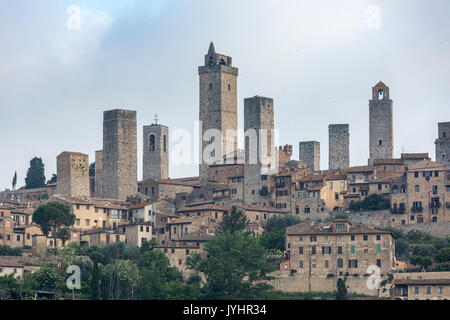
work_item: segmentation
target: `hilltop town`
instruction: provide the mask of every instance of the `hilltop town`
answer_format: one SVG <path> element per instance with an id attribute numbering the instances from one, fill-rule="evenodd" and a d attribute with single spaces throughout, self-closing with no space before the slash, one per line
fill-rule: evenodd
<path id="1" fill-rule="evenodd" d="M 244 150 L 238 149 L 237 135 L 227 132 L 238 132 L 237 90 L 238 68 L 233 66 L 231 57 L 217 53 L 212 42 L 198 71 L 199 77 L 199 114 L 200 132 L 218 132 L 219 136 L 203 136 L 200 149 L 209 155 L 209 161 L 200 161 L 198 177 L 169 178 L 170 124 L 152 123 L 143 127 L 143 137 L 137 137 L 137 114 L 136 110 L 114 109 L 103 112 L 103 141 L 93 160 L 78 150 L 62 150 L 55 160 L 57 165 L 56 181 L 37 188 L 19 188 L 0 192 L 0 245 L 26 249 L 26 258 L 0 256 L 0 275 L 12 273 L 19 276 L 27 269 L 39 268 L 38 253 L 54 246 L 62 248 L 72 243 L 90 247 L 121 242 L 138 248 L 152 241 L 153 248 L 163 251 L 170 262 L 187 280 L 192 271 L 186 265 L 187 257 L 193 253 L 205 254 L 205 244 L 217 237 L 218 224 L 233 210 L 243 213 L 248 221 L 245 229 L 255 237 L 262 237 L 271 219 L 295 218 L 297 222 L 283 229 L 285 240 L 284 249 L 277 253 L 277 270 L 271 283 L 277 290 L 287 292 L 335 292 L 338 279 L 345 278 L 349 292 L 368 296 L 398 299 L 450 299 L 450 269 L 432 272 L 419 272 L 407 257 L 399 257 L 396 249 L 397 231 L 407 234 L 413 230 L 439 238 L 450 236 L 450 121 L 437 123 L 436 152 L 434 160 L 428 153 L 402 153 L 399 158 L 394 158 L 394 107 L 390 88 L 381 81 L 375 81 L 369 97 L 369 159 L 358 166 L 350 166 L 350 131 L 353 135 L 350 124 L 329 124 L 329 150 L 328 169 L 320 168 L 320 141 L 299 141 L 297 154 L 293 155 L 293 146 L 286 144 L 275 145 L 274 114 L 276 110 L 273 98 L 256 96 L 244 99 L 244 132 L 254 132 L 253 138 L 246 134 Z M 76 218 L 65 239 L 55 236 L 56 229 L 44 234 L 41 227 L 33 221 L 33 214 L 39 206 L 49 202 L 56 202 L 68 206 Z M 383 280 L 383 287 L 366 286 L 372 266 L 376 267 Z M 138 160 L 138 138 L 143 142 L 143 158 Z M 142 177 L 138 177 L 138 161 L 142 163 Z"/>

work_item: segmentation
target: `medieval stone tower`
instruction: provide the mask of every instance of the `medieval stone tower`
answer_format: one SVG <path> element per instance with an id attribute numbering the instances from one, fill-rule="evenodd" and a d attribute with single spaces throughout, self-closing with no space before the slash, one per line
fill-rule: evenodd
<path id="1" fill-rule="evenodd" d="M 167 126 L 161 125 L 156 123 L 149 126 L 143 126 L 143 180 L 152 179 L 168 179 L 169 175 L 169 130 Z"/>
<path id="2" fill-rule="evenodd" d="M 349 168 L 349 124 L 329 124 L 329 170 L 334 169 Z"/>
<path id="3" fill-rule="evenodd" d="M 436 152 L 436 161 L 445 165 L 446 165 L 447 169 L 450 169 L 450 122 L 443 122 L 438 124 L 438 137 L 435 142 Z"/>
<path id="4" fill-rule="evenodd" d="M 244 100 L 244 130 L 246 134 L 245 139 L 245 153 L 244 176 L 244 202 L 247 204 L 257 204 L 261 202 L 261 198 L 259 193 L 262 187 L 262 180 L 261 175 L 267 175 L 271 169 L 276 170 L 278 158 L 278 152 L 275 148 L 274 141 L 274 102 L 272 98 L 255 96 Z"/>
<path id="5" fill-rule="evenodd" d="M 103 197 L 102 188 L 102 181 L 103 161 L 103 150 L 99 150 L 95 152 L 95 181 L 94 196 L 97 197 Z"/>
<path id="6" fill-rule="evenodd" d="M 232 58 L 221 54 L 216 53 L 213 43 L 211 43 L 208 52 L 205 56 L 204 66 L 199 66 L 198 71 L 200 80 L 199 117 L 201 124 L 200 138 L 201 140 L 199 174 L 202 182 L 208 180 L 208 164 L 203 161 L 203 150 L 214 141 L 214 138 L 204 140 L 203 137 L 208 129 L 215 129 L 220 130 L 222 136 L 215 139 L 220 140 L 217 149 L 210 152 L 209 156 L 219 161 L 222 161 L 227 152 L 236 154 L 237 148 L 237 138 L 232 137 L 227 140 L 227 130 L 233 130 L 237 136 L 237 85 L 238 69 L 232 66 Z"/>
<path id="7" fill-rule="evenodd" d="M 74 152 L 63 152 L 57 156 L 57 194 L 65 195 L 73 197 L 90 197 L 89 178 L 89 162 L 88 155 L 86 154 Z"/>
<path id="8" fill-rule="evenodd" d="M 320 142 L 316 141 L 305 141 L 299 143 L 299 160 L 307 166 L 310 170 L 315 171 L 319 171 L 320 169 Z"/>
<path id="9" fill-rule="evenodd" d="M 137 193 L 137 134 L 136 111 L 117 109 L 104 112 L 103 129 L 103 163 L 102 186 L 102 193 L 105 198 L 124 200 L 129 196 Z"/>
<path id="10" fill-rule="evenodd" d="M 372 165 L 375 159 L 391 159 L 393 156 L 393 101 L 390 99 L 389 88 L 381 81 L 372 88 L 372 98 L 369 102 L 369 160 L 369 164 Z"/>

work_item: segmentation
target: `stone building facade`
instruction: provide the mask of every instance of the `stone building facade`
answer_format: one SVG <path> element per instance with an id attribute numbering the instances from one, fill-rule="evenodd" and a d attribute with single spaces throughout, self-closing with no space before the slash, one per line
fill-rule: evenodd
<path id="1" fill-rule="evenodd" d="M 90 197 L 89 178 L 89 158 L 87 154 L 72 152 L 63 152 L 57 156 L 57 194 L 78 197 Z"/>
<path id="2" fill-rule="evenodd" d="M 390 98 L 389 88 L 381 81 L 372 88 L 372 98 L 369 102 L 369 164 L 372 164 L 375 159 L 388 159 L 393 157 L 393 102 Z"/>
<path id="3" fill-rule="evenodd" d="M 349 124 L 329 124 L 329 169 L 340 169 L 349 167 Z"/>
<path id="4" fill-rule="evenodd" d="M 95 152 L 95 181 L 94 196 L 97 197 L 101 197 L 103 196 L 102 189 L 102 182 L 103 162 L 103 150 L 99 150 Z"/>
<path id="5" fill-rule="evenodd" d="M 244 177 L 244 203 L 249 204 L 261 204 L 260 192 L 262 185 L 261 175 L 266 175 L 278 169 L 278 158 L 279 152 L 275 150 L 274 139 L 274 102 L 272 98 L 256 96 L 244 100 L 244 130 L 246 134 L 245 139 L 245 154 Z"/>
<path id="6" fill-rule="evenodd" d="M 435 142 L 436 152 L 436 161 L 445 165 L 450 170 L 450 122 L 443 122 L 438 124 L 438 137 Z"/>
<path id="7" fill-rule="evenodd" d="M 137 190 L 137 136 L 136 111 L 117 109 L 104 112 L 103 129 L 103 163 L 102 186 L 102 193 L 105 198 L 125 200 L 128 196 L 136 194 Z"/>
<path id="8" fill-rule="evenodd" d="M 202 181 L 207 181 L 209 172 L 208 165 L 214 162 L 223 160 L 223 156 L 227 153 L 231 153 L 235 154 L 237 151 L 237 137 L 233 137 L 227 138 L 227 130 L 232 130 L 237 136 L 237 85 L 238 69 L 232 66 L 232 58 L 221 54 L 216 53 L 213 43 L 211 43 L 208 52 L 205 56 L 205 61 L 204 66 L 200 66 L 198 70 L 200 82 L 200 98 L 199 119 L 201 123 L 200 132 L 200 156 L 199 174 Z M 211 129 L 219 130 L 216 132 L 208 131 L 213 135 L 219 134 L 216 137 L 208 135 L 207 131 Z M 205 163 L 204 153 L 211 159 L 210 163 Z"/>
<path id="9" fill-rule="evenodd" d="M 152 179 L 169 179 L 169 130 L 167 126 L 156 124 L 151 124 L 153 125 L 143 127 L 143 180 Z"/>
<path id="10" fill-rule="evenodd" d="M 299 143 L 299 160 L 307 166 L 310 170 L 315 171 L 319 171 L 320 169 L 320 142 L 316 141 L 304 141 Z"/>
<path id="11" fill-rule="evenodd" d="M 290 261 L 290 268 L 297 270 L 297 274 L 304 278 L 320 277 L 325 278 L 331 275 L 335 277 L 347 275 L 362 275 L 372 273 L 367 269 L 371 266 L 378 266 L 382 274 L 391 273 L 395 268 L 395 251 L 394 247 L 395 239 L 392 233 L 380 229 L 372 228 L 363 225 L 353 226 L 347 220 L 337 219 L 331 222 L 319 223 L 308 221 L 286 228 L 286 241 L 287 255 Z"/>

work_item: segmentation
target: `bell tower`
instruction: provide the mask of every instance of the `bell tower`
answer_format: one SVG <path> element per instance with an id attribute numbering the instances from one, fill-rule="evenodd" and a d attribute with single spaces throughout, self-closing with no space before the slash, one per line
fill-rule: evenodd
<path id="1" fill-rule="evenodd" d="M 369 102 L 369 165 L 372 165 L 375 159 L 389 159 L 393 158 L 393 102 L 390 98 L 389 88 L 381 81 L 372 88 L 372 98 Z"/>
<path id="2" fill-rule="evenodd" d="M 209 155 L 215 159 L 223 160 L 227 153 L 232 153 L 236 154 L 237 148 L 237 137 L 227 137 L 227 130 L 233 130 L 237 135 L 237 85 L 238 69 L 232 66 L 232 58 L 216 52 L 214 45 L 211 41 L 208 52 L 205 56 L 204 61 L 204 65 L 198 68 L 199 78 L 199 95 L 199 119 L 201 123 L 200 150 L 200 157 L 199 174 L 202 182 L 206 182 L 209 174 L 208 169 L 209 165 L 204 161 L 203 152 L 208 145 L 212 143 L 214 139 L 203 139 L 206 132 L 210 129 L 220 130 L 221 136 L 215 138 L 221 142 L 216 144 L 219 146 Z"/>

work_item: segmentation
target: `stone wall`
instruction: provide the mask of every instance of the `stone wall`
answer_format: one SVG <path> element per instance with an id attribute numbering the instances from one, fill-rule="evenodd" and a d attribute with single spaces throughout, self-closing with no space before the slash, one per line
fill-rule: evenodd
<path id="1" fill-rule="evenodd" d="M 393 103 L 389 96 L 389 88 L 381 82 L 372 88 L 372 98 L 369 102 L 369 163 L 372 164 L 374 159 L 387 159 L 393 157 Z"/>
<path id="2" fill-rule="evenodd" d="M 438 123 L 438 137 L 435 142 L 436 152 L 436 161 L 445 165 L 446 165 L 447 169 L 450 169 L 450 122 L 444 122 L 442 123 Z"/>
<path id="3" fill-rule="evenodd" d="M 429 233 L 435 236 L 442 237 L 446 237 L 450 235 L 450 222 L 426 223 L 418 223 L 407 225 L 401 225 L 399 222 L 398 216 L 403 216 L 401 215 L 391 214 L 390 210 L 382 210 L 378 211 L 368 211 L 351 213 L 347 214 L 348 219 L 350 220 L 352 224 L 357 224 L 362 223 L 373 227 L 382 228 L 394 227 L 407 232 L 411 230 L 418 230 L 422 232 Z"/>
<path id="4" fill-rule="evenodd" d="M 349 168 L 349 124 L 329 124 L 329 170 L 334 169 Z"/>
<path id="5" fill-rule="evenodd" d="M 320 142 L 316 141 L 305 141 L 299 143 L 299 160 L 305 164 L 310 170 L 315 171 L 319 171 L 320 169 Z"/>
<path id="6" fill-rule="evenodd" d="M 136 111 L 116 109 L 104 112 L 103 130 L 103 156 L 102 193 L 105 198 L 124 200 L 129 196 L 137 193 L 137 136 Z"/>
<path id="7" fill-rule="evenodd" d="M 89 162 L 88 155 L 74 152 L 64 152 L 57 156 L 57 194 L 66 195 L 76 197 L 90 197 L 89 176 Z"/>
<path id="8" fill-rule="evenodd" d="M 169 130 L 167 126 L 153 124 L 149 126 L 144 126 L 143 131 L 143 181 L 150 179 L 169 179 Z M 155 139 L 152 142 L 151 139 Z"/>
<path id="9" fill-rule="evenodd" d="M 95 189 L 94 193 L 95 197 L 101 197 L 103 196 L 102 189 L 102 181 L 103 161 L 103 150 L 99 150 L 95 152 Z"/>
<path id="10" fill-rule="evenodd" d="M 256 96 L 244 100 L 244 132 L 252 132 L 249 136 L 245 138 L 245 154 L 244 177 L 244 203 L 249 204 L 258 204 L 263 201 L 259 193 L 262 187 L 262 183 L 261 176 L 267 168 L 267 160 L 273 156 L 276 158 L 273 133 L 274 125 L 274 102 L 272 98 Z"/>

